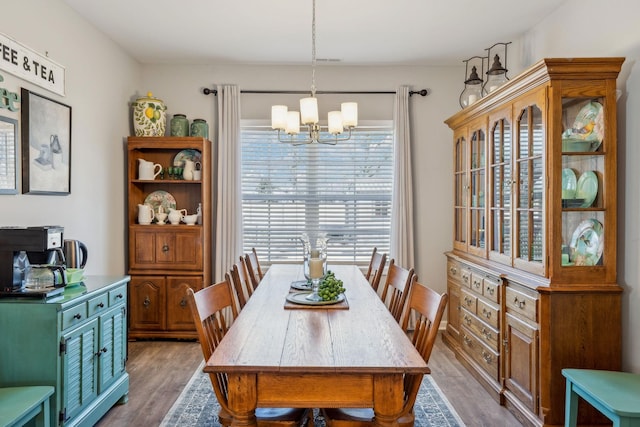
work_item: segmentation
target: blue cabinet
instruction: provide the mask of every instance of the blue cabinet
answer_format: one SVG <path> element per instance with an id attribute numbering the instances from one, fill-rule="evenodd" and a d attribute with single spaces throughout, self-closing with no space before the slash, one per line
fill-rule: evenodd
<path id="1" fill-rule="evenodd" d="M 126 371 L 127 339 L 127 290 L 128 276 L 89 276 L 80 284 L 67 287 L 63 295 L 48 300 L 28 299 L 0 299 L 0 386 L 53 385 L 56 391 L 51 399 L 51 426 L 92 426 L 116 403 L 125 403 L 128 398 L 129 378 Z"/>

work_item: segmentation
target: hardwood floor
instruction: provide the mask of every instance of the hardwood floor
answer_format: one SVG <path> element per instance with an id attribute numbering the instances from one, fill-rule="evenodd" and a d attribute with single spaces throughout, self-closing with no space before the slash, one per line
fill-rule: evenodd
<path id="1" fill-rule="evenodd" d="M 127 404 L 114 406 L 97 425 L 99 427 L 158 426 L 202 360 L 202 355 L 199 343 L 187 341 L 129 341 L 129 356 L 127 367 L 130 377 L 129 400 Z M 501 406 L 489 396 L 485 390 L 474 380 L 468 381 L 469 375 L 465 368 L 456 360 L 453 354 L 439 338 L 431 357 L 430 364 L 433 377 L 464 422 L 469 427 L 511 427 L 521 425 L 507 409 Z"/>

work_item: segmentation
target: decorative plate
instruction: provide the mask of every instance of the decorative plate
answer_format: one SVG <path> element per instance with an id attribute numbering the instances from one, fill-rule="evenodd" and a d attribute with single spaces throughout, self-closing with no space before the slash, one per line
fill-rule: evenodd
<path id="1" fill-rule="evenodd" d="M 590 266 L 597 265 L 601 258 L 603 251 L 604 244 L 603 227 L 601 223 L 596 219 L 592 218 L 581 222 L 575 230 L 572 237 L 570 245 L 571 255 L 571 260 L 577 266 Z"/>
<path id="2" fill-rule="evenodd" d="M 311 283 L 306 280 L 299 280 L 297 281 L 293 281 L 291 284 L 291 288 L 298 290 L 303 290 L 310 291 L 312 286 L 311 287 Z"/>
<path id="3" fill-rule="evenodd" d="M 562 136 L 564 140 L 569 140 L 575 142 L 580 140 L 591 142 L 589 151 L 596 151 L 601 144 L 604 137 L 604 127 L 603 106 L 598 102 L 592 101 L 584 105 L 577 115 L 572 128 L 565 131 Z"/>
<path id="4" fill-rule="evenodd" d="M 173 166 L 180 167 L 184 167 L 184 160 L 190 160 L 196 162 L 201 162 L 201 152 L 197 150 L 191 149 L 186 149 L 177 153 L 173 161 Z"/>
<path id="5" fill-rule="evenodd" d="M 158 190 L 151 193 L 145 198 L 144 203 L 150 205 L 154 209 L 154 214 L 158 214 L 158 207 L 162 206 L 165 213 L 169 213 L 169 208 L 176 209 L 176 203 L 175 199 L 171 194 L 167 192 L 162 190 Z"/>
<path id="6" fill-rule="evenodd" d="M 293 293 L 287 295 L 287 301 L 298 304 L 307 305 L 317 306 L 328 305 L 336 304 L 342 302 L 345 298 L 344 294 L 338 295 L 336 300 L 326 301 L 310 301 L 305 298 L 312 292 L 297 292 Z"/>
<path id="7" fill-rule="evenodd" d="M 597 176 L 594 171 L 585 171 L 580 177 L 577 182 L 577 187 L 575 195 L 577 199 L 584 199 L 584 200 L 580 207 L 587 208 L 591 206 L 596 198 L 598 191 L 598 180 Z"/>
<path id="8" fill-rule="evenodd" d="M 566 168 L 562 170 L 562 199 L 572 199 L 576 197 L 576 193 L 577 185 L 576 176 L 574 172 L 571 168 Z"/>

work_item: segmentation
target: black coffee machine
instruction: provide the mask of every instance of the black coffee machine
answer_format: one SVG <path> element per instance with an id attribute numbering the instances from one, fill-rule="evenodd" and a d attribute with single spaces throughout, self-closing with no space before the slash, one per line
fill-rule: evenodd
<path id="1" fill-rule="evenodd" d="M 11 292 L 21 289 L 25 266 L 32 264 L 55 264 L 64 265 L 64 255 L 62 250 L 64 229 L 60 226 L 33 226 L 31 227 L 0 227 L 0 291 Z"/>

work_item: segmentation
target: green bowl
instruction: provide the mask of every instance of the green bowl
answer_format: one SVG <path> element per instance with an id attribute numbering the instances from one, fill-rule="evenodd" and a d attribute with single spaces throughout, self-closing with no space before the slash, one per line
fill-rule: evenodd
<path id="1" fill-rule="evenodd" d="M 82 281 L 83 277 L 84 269 L 74 268 L 69 268 L 65 270 L 66 278 L 66 283 L 69 284 L 78 283 Z"/>
<path id="2" fill-rule="evenodd" d="M 587 152 L 591 151 L 592 141 L 585 140 L 579 139 L 562 139 L 562 152 Z"/>

